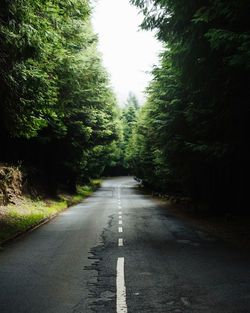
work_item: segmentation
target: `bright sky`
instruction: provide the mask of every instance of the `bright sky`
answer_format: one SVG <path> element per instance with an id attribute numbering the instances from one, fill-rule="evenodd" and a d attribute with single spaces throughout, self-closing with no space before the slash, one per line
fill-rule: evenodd
<path id="1" fill-rule="evenodd" d="M 153 65 L 158 63 L 158 55 L 162 47 L 160 43 L 155 39 L 153 33 L 148 31 L 140 31 L 139 26 L 143 18 L 136 7 L 129 4 L 129 0 L 99 0 L 94 3 L 95 8 L 92 19 L 94 30 L 98 35 L 99 39 L 99 50 L 103 55 L 103 61 L 104 65 L 111 77 L 111 82 L 117 97 L 120 105 L 125 103 L 130 91 L 136 94 L 141 105 L 146 101 L 143 92 L 151 79 L 151 75 L 145 72 L 151 71 Z"/>

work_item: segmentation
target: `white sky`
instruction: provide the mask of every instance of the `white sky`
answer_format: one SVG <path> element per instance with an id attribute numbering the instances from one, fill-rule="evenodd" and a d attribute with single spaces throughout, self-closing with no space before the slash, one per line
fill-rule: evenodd
<path id="1" fill-rule="evenodd" d="M 152 32 L 139 30 L 139 26 L 144 16 L 138 14 L 138 8 L 129 4 L 129 0 L 99 0 L 94 2 L 94 9 L 92 21 L 94 30 L 98 35 L 99 39 L 99 50 L 103 55 L 103 63 L 105 67 L 110 74 L 111 78 L 111 83 L 118 99 L 119 104 L 123 105 L 126 101 L 129 92 L 131 91 L 136 94 L 140 104 L 144 104 L 145 98 L 143 92 L 151 79 L 151 75 L 145 72 L 151 71 L 153 65 L 158 63 L 158 55 L 162 47 L 160 43 L 155 39 Z"/>

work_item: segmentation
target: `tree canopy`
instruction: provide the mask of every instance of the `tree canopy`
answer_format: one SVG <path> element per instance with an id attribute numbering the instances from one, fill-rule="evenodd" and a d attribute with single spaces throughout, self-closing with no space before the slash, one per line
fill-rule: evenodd
<path id="1" fill-rule="evenodd" d="M 211 208 L 231 210 L 236 208 L 241 209 L 247 193 L 245 183 L 249 173 L 249 108 L 250 92 L 249 88 L 250 74 L 250 25 L 249 18 L 250 6 L 249 1 L 229 1 L 213 0 L 205 3 L 198 0 L 187 1 L 181 0 L 152 1 L 132 0 L 131 2 L 139 7 L 145 15 L 141 28 L 148 29 L 156 29 L 158 38 L 165 44 L 165 49 L 161 55 L 161 64 L 153 70 L 154 79 L 148 88 L 148 100 L 141 113 L 131 140 L 130 159 L 136 174 L 152 187 L 169 192 L 180 192 L 190 195 L 198 204 L 206 204 Z"/>
<path id="2" fill-rule="evenodd" d="M 155 29 L 165 48 L 160 56 L 160 65 L 154 67 L 152 80 L 147 90 L 147 102 L 141 109 L 134 94 L 130 93 L 124 108 L 118 108 L 108 75 L 102 64 L 101 57 L 97 49 L 98 38 L 93 32 L 91 24 L 91 6 L 89 0 L 12 0 L 2 0 L 0 16 L 0 118 L 1 162 L 16 163 L 21 162 L 30 175 L 43 181 L 51 189 L 64 185 L 74 189 L 76 184 L 103 173 L 108 174 L 113 169 L 127 169 L 125 173 L 132 172 L 152 188 L 166 192 L 187 194 L 197 203 L 217 210 L 242 208 L 247 194 L 246 181 L 249 175 L 249 155 L 250 45 L 249 0 L 212 0 L 205 3 L 199 0 L 130 0 L 145 14 L 141 27 L 150 30 Z"/>
<path id="3" fill-rule="evenodd" d="M 117 104 L 115 96 L 111 88 L 108 75 L 102 64 L 101 57 L 97 49 L 97 37 L 93 32 L 90 19 L 91 15 L 91 8 L 88 0 L 55 1 L 51 0 L 17 0 L 11 1 L 3 0 L 0 16 L 0 95 L 1 99 L 0 106 L 1 113 L 0 118 L 1 162 L 15 162 L 21 161 L 23 165 L 34 168 L 37 175 L 43 175 L 51 186 L 61 182 L 74 188 L 76 182 L 86 180 L 90 177 L 99 176 L 107 165 L 111 164 L 117 152 L 117 141 L 120 135 Z"/>

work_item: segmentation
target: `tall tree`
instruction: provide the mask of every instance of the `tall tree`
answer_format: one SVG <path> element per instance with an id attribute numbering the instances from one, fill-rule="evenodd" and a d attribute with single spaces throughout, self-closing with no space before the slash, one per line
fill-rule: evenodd
<path id="1" fill-rule="evenodd" d="M 0 23 L 0 46 L 1 64 L 0 77 L 1 87 L 0 94 L 1 98 L 0 137 L 2 144 L 0 160 L 7 162 L 16 162 L 21 161 L 27 167 L 33 167 L 37 177 L 39 173 L 45 177 L 47 186 L 56 186 L 63 183 L 74 189 L 76 183 L 87 180 L 92 176 L 100 175 L 104 169 L 115 157 L 112 153 L 119 135 L 118 122 L 118 111 L 114 94 L 110 87 L 108 75 L 102 65 L 101 58 L 97 50 L 97 38 L 93 32 L 90 20 L 91 9 L 88 0 L 57 1 L 49 0 L 16 0 L 10 1 L 4 0 Z"/>
<path id="2" fill-rule="evenodd" d="M 249 122 L 249 108 L 250 92 L 247 86 L 250 79 L 250 57 L 249 53 L 250 39 L 248 14 L 250 10 L 249 2 L 244 0 L 240 1 L 232 0 L 228 1 L 212 0 L 205 4 L 198 0 L 186 2 L 182 0 L 153 1 L 133 0 L 131 2 L 140 7 L 145 15 L 142 27 L 148 29 L 156 28 L 158 38 L 166 44 L 166 49 L 161 58 L 161 66 L 153 71 L 154 79 L 149 88 L 148 111 L 144 118 L 144 123 L 148 123 L 150 129 L 155 131 L 155 140 L 152 144 L 152 153 L 153 175 L 145 169 L 145 176 L 152 185 L 162 186 L 164 190 L 174 183 L 175 189 L 183 190 L 190 195 L 199 203 L 208 203 L 211 208 L 240 208 L 246 193 L 246 188 L 243 182 L 249 174 L 248 150 Z M 151 142 L 151 138 L 144 136 L 145 142 Z M 228 199 L 228 194 L 233 194 L 233 199 Z"/>
<path id="3" fill-rule="evenodd" d="M 138 101 L 135 95 L 131 92 L 130 92 L 127 99 L 125 106 L 122 110 L 121 114 L 121 118 L 123 133 L 123 139 L 121 145 L 121 163 L 126 169 L 128 166 L 126 159 L 127 150 L 129 141 L 132 135 L 133 129 L 136 123 L 139 109 L 139 106 Z"/>

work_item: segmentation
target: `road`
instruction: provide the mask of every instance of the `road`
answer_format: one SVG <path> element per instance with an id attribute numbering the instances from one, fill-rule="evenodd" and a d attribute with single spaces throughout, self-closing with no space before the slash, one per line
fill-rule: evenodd
<path id="1" fill-rule="evenodd" d="M 249 256 L 211 236 L 192 227 L 170 214 L 165 207 L 159 206 L 153 201 L 137 192 L 133 187 L 136 183 L 131 177 L 119 177 L 104 181 L 102 187 L 84 202 L 71 208 L 38 229 L 18 239 L 0 252 L 0 313 L 127 313 L 250 313 L 250 260 Z"/>

